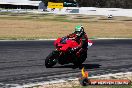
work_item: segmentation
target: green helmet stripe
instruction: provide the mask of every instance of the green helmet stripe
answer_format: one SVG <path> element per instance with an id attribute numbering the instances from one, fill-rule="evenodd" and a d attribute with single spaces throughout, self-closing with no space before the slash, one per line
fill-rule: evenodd
<path id="1" fill-rule="evenodd" d="M 81 26 L 76 26 L 75 29 L 75 31 L 81 31 Z"/>

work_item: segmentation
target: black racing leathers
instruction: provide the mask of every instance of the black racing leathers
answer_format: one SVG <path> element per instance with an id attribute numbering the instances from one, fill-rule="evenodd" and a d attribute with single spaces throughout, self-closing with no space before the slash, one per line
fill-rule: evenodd
<path id="1" fill-rule="evenodd" d="M 79 49 L 80 48 L 87 49 L 88 43 L 88 38 L 85 32 L 82 32 L 84 33 L 80 36 L 77 36 L 76 33 L 69 34 L 67 37 L 70 38 L 75 38 L 75 40 L 79 45 L 75 48 Z"/>
<path id="2" fill-rule="evenodd" d="M 69 34 L 67 37 L 70 38 L 74 38 L 75 40 L 79 45 L 73 49 L 75 49 L 75 52 L 72 52 L 76 54 L 72 54 L 74 59 L 73 60 L 75 61 L 73 61 L 75 65 L 77 65 L 81 64 L 86 60 L 87 56 L 87 50 L 88 42 L 88 38 L 85 32 L 82 32 L 84 33 L 80 36 L 77 36 L 76 33 Z"/>

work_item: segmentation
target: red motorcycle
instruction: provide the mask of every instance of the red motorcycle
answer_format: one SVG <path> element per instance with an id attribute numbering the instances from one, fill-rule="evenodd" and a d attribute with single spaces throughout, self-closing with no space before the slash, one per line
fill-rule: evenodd
<path id="1" fill-rule="evenodd" d="M 47 68 L 52 67 L 57 63 L 61 64 L 62 65 L 72 63 L 75 65 L 78 65 L 83 63 L 86 59 L 87 58 L 85 54 L 88 52 L 85 52 L 82 54 L 81 55 L 78 59 L 76 55 L 73 51 L 70 50 L 73 48 L 79 45 L 78 44 L 75 40 L 74 42 L 74 39 L 69 38 L 65 37 L 61 38 L 58 38 L 54 43 L 55 48 L 56 46 L 56 50 L 52 51 L 46 58 L 45 61 L 45 65 Z"/>

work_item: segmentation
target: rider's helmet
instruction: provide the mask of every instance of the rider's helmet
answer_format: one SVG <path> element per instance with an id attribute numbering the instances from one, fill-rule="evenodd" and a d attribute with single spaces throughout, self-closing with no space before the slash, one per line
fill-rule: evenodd
<path id="1" fill-rule="evenodd" d="M 77 33 L 75 34 L 79 37 L 84 33 L 84 29 L 82 25 L 77 25 L 79 26 L 75 26 L 75 32 L 73 33 Z"/>

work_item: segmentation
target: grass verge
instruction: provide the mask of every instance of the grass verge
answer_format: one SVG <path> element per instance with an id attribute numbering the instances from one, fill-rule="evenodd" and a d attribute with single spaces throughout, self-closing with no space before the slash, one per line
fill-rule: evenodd
<path id="1" fill-rule="evenodd" d="M 31 14 L 27 13 L 22 14 L 8 13 L 0 13 L 0 39 L 5 40 L 28 40 L 41 39 L 48 38 L 48 39 L 61 37 L 73 32 L 74 30 L 75 25 L 83 25 L 85 29 L 85 32 L 88 34 L 89 38 L 98 38 L 102 37 L 111 38 L 132 38 L 132 18 L 130 17 L 115 17 L 110 20 L 106 17 L 102 16 L 95 16 L 77 15 L 62 15 L 44 14 Z"/>

